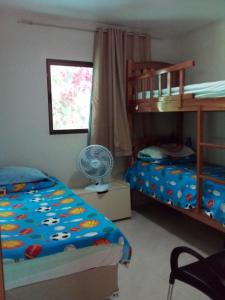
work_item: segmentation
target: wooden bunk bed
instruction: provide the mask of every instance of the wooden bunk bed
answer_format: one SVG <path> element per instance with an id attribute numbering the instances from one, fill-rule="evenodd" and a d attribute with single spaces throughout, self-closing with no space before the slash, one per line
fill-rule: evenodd
<path id="1" fill-rule="evenodd" d="M 197 154 L 197 204 L 194 209 L 188 210 L 175 206 L 170 206 L 175 209 L 220 231 L 225 232 L 225 227 L 221 224 L 208 216 L 202 211 L 203 185 L 204 180 L 212 181 L 218 184 L 225 185 L 225 180 L 221 180 L 204 174 L 203 169 L 203 152 L 205 148 L 214 149 L 225 149 L 225 145 L 209 143 L 204 141 L 204 112 L 214 112 L 225 111 L 225 97 L 200 99 L 196 99 L 194 94 L 190 93 L 184 93 L 185 85 L 185 70 L 194 66 L 195 64 L 193 60 L 186 61 L 182 63 L 174 65 L 161 62 L 148 62 L 136 63 L 130 60 L 127 64 L 127 104 L 128 120 L 130 125 L 133 150 L 133 155 L 131 161 L 133 162 L 137 153 L 141 148 L 159 143 L 160 137 L 148 137 L 136 138 L 134 135 L 134 115 L 142 113 L 167 112 L 177 112 L 176 132 L 172 140 L 178 143 L 183 140 L 183 112 L 195 112 L 197 116 L 197 126 L 196 130 L 197 136 L 196 150 Z M 174 86 L 178 86 L 178 92 L 174 96 L 172 92 Z M 166 87 L 167 94 L 164 93 Z"/>

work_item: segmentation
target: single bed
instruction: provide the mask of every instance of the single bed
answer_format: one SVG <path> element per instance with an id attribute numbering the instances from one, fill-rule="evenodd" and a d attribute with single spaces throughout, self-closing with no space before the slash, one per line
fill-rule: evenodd
<path id="1" fill-rule="evenodd" d="M 118 290 L 117 275 L 117 268 L 119 263 L 128 265 L 131 255 L 131 248 L 126 238 L 114 224 L 96 210 L 87 204 L 71 190 L 56 178 L 50 178 L 36 182 L 20 183 L 7 185 L 7 192 L 0 196 L 0 214 L 1 240 L 4 268 L 6 295 L 8 300 L 15 299 L 20 300 L 33 299 L 47 298 L 47 295 L 53 299 L 84 299 L 104 299 Z"/>

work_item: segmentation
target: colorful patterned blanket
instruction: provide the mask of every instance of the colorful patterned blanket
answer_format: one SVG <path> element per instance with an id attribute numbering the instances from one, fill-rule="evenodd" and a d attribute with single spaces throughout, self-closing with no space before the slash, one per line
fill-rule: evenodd
<path id="1" fill-rule="evenodd" d="M 70 248 L 81 248 L 89 246 L 97 246 L 101 244 L 115 243 L 123 245 L 123 256 L 120 263 L 128 263 L 131 257 L 131 248 L 126 238 L 120 231 L 117 226 L 96 210 L 87 204 L 70 189 L 54 177 L 52 180 L 38 183 L 27 183 L 16 184 L 8 188 L 12 192 L 0 196 L 0 221 L 3 255 L 4 259 L 21 260 L 44 256 L 64 251 Z"/>
<path id="2" fill-rule="evenodd" d="M 181 207 L 185 209 L 193 209 L 196 205 L 197 190 L 196 169 L 194 164 L 159 165 L 137 160 L 133 166 L 129 168 L 125 176 L 126 181 L 130 183 L 131 189 L 135 189 L 155 198 L 157 198 L 169 204 Z M 223 185 L 217 184 L 211 181 L 205 180 L 203 186 L 204 193 L 203 198 L 203 209 L 207 215 L 217 220 L 221 223 L 225 225 L 225 186 Z M 204 174 L 225 180 L 225 167 L 219 166 L 207 165 L 204 169 Z"/>

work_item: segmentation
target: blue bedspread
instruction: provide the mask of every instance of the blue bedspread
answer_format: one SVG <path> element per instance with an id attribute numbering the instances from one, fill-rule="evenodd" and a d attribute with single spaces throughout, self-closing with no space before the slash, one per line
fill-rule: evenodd
<path id="1" fill-rule="evenodd" d="M 178 206 L 185 209 L 190 209 L 196 207 L 196 198 L 197 194 L 196 181 L 196 168 L 194 164 L 161 165 L 157 165 L 137 160 L 133 166 L 129 168 L 124 178 L 130 183 L 131 189 L 135 189 L 153 197 L 162 200 L 168 204 Z M 203 186 L 204 193 L 203 200 L 203 209 L 207 215 L 217 220 L 221 223 L 225 225 L 225 186 L 214 183 L 211 181 L 205 180 Z M 225 167 L 208 165 L 204 169 L 205 174 L 221 179 L 225 179 Z"/>
<path id="2" fill-rule="evenodd" d="M 102 244 L 114 243 L 123 245 L 123 256 L 120 263 L 125 263 L 129 262 L 131 255 L 131 248 L 126 238 L 114 224 L 96 210 L 87 204 L 70 189 L 58 180 L 54 178 L 52 182 L 46 182 L 35 184 L 17 184 L 12 187 L 12 192 L 4 196 L 0 196 L 0 220 L 3 256 L 4 258 L 18 260 L 29 259 L 48 255 L 64 251 L 70 248 L 81 248 L 89 246 L 96 246 Z"/>

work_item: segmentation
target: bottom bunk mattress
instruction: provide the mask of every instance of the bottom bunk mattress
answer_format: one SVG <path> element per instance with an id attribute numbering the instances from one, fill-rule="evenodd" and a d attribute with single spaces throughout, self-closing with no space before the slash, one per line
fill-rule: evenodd
<path id="1" fill-rule="evenodd" d="M 132 167 L 130 167 L 125 175 L 126 181 L 130 183 L 131 188 L 142 192 L 149 196 L 159 199 L 165 203 L 187 209 L 191 209 L 196 207 L 197 189 L 197 185 L 196 166 L 193 164 L 158 165 L 137 160 Z M 203 184 L 203 189 L 204 193 L 203 198 L 203 206 L 202 208 L 205 213 L 214 219 L 225 225 L 225 186 L 215 183 L 211 181 L 205 180 Z M 225 180 L 225 167 L 212 165 L 207 165 L 204 169 L 204 174 Z"/>
<path id="2" fill-rule="evenodd" d="M 126 238 L 120 231 L 117 226 L 96 210 L 86 203 L 70 189 L 54 177 L 49 180 L 35 183 L 24 183 L 12 185 L 7 187 L 7 194 L 0 196 L 0 218 L 1 238 L 3 257 L 5 263 L 22 261 L 54 254 L 72 249 L 79 249 L 89 247 L 96 247 L 100 245 L 115 244 L 122 245 L 122 254 L 120 258 L 120 263 L 128 263 L 131 256 L 131 248 Z"/>

